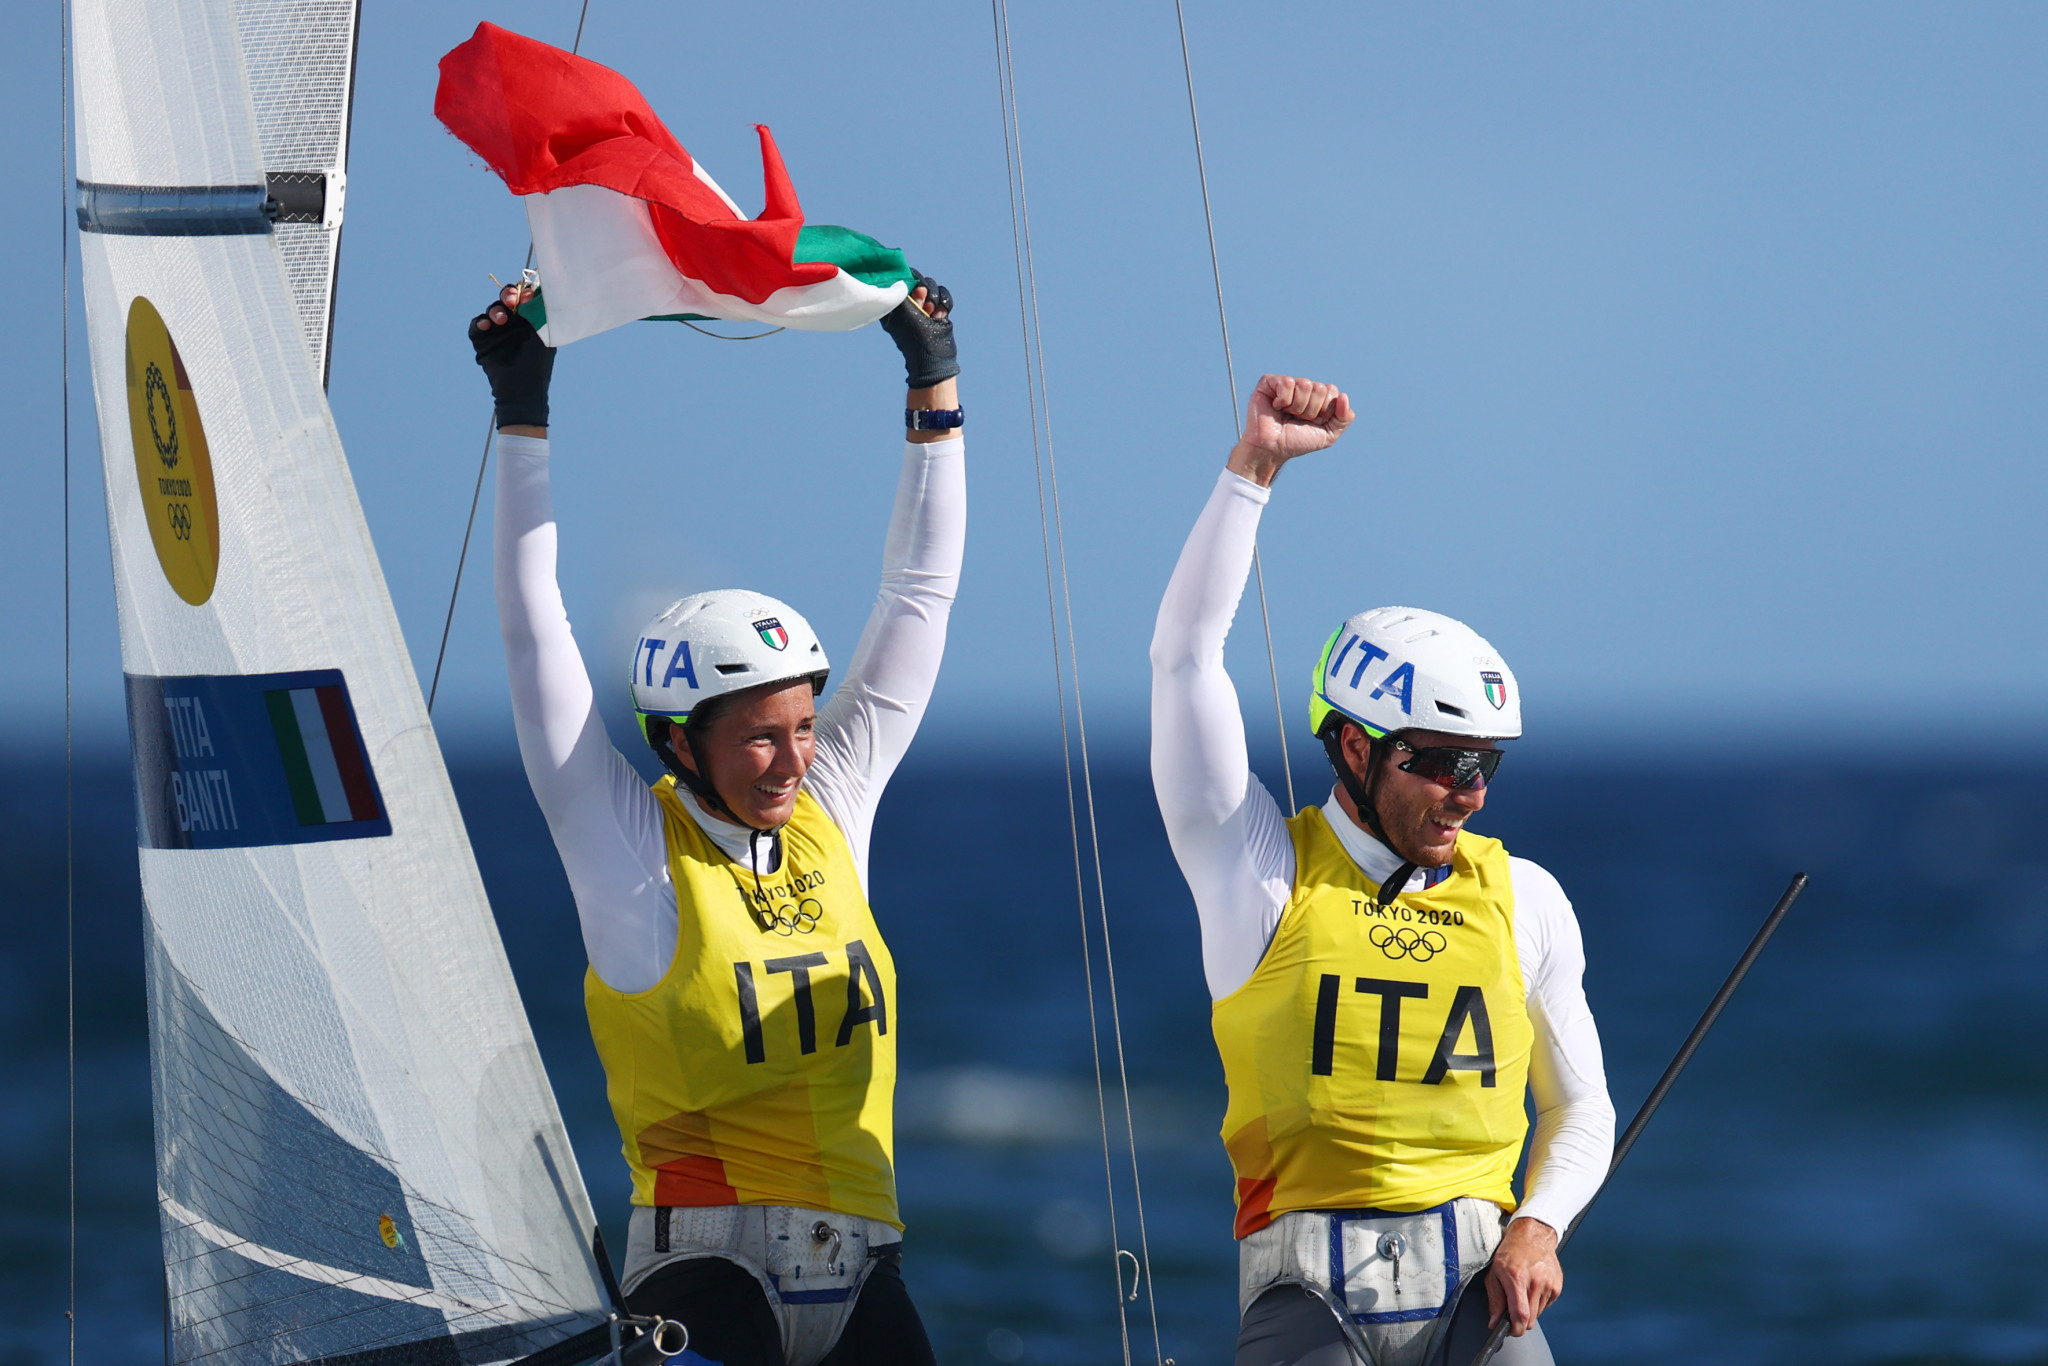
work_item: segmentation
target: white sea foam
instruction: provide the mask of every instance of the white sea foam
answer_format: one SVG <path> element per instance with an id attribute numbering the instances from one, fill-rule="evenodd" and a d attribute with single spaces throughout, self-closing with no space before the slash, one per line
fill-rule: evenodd
<path id="1" fill-rule="evenodd" d="M 898 1135 L 912 1139 L 982 1145 L 1050 1146 L 1100 1142 L 1103 1111 L 1089 1078 L 986 1067 L 969 1067 L 903 1076 L 898 1085 L 896 1124 Z M 1131 1117 L 1140 1146 L 1176 1145 L 1214 1139 L 1220 1111 L 1212 1115 L 1199 1097 L 1179 1088 L 1148 1086 L 1132 1088 Z M 1122 1143 L 1125 1123 L 1120 1091 L 1111 1086 L 1105 1099 L 1112 1143 Z"/>

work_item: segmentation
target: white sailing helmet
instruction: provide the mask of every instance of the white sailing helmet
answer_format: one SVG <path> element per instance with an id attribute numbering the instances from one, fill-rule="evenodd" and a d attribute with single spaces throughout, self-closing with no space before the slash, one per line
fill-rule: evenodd
<path id="1" fill-rule="evenodd" d="M 814 693 L 821 692 L 830 668 L 824 650 L 810 624 L 789 606 L 773 598 L 746 590 L 727 589 L 694 594 L 676 601 L 642 628 L 634 651 L 630 677 L 634 705 L 644 736 L 653 717 L 681 724 L 706 700 L 745 689 L 802 678 L 810 679 Z"/>
<path id="2" fill-rule="evenodd" d="M 1310 707 L 1311 727 L 1320 738 L 1335 715 L 1356 721 L 1373 740 L 1410 728 L 1475 738 L 1508 739 L 1519 737 L 1522 729 L 1518 688 L 1513 674 L 1491 645 L 1467 625 L 1438 613 L 1403 607 L 1383 607 L 1352 616 L 1328 639 L 1315 668 Z"/>

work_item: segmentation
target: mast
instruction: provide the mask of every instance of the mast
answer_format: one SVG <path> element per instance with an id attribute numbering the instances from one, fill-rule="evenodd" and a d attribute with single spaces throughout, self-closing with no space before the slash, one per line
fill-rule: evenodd
<path id="1" fill-rule="evenodd" d="M 274 204 L 274 233 L 317 373 L 324 387 L 331 372 L 331 347 L 360 17 L 360 0 L 235 0 L 234 9 L 255 120 L 266 192 Z"/>

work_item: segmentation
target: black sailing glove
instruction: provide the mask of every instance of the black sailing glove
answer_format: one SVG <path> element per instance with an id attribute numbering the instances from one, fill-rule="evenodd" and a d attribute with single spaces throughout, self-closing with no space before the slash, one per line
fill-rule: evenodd
<path id="1" fill-rule="evenodd" d="M 532 323 L 500 303 L 473 319 L 468 333 L 476 353 L 476 362 L 487 375 L 495 402 L 495 423 L 500 428 L 519 425 L 546 426 L 549 418 L 548 393 L 556 351 L 541 341 Z M 508 315 L 503 323 L 490 320 L 491 311 L 503 311 Z"/>
<path id="2" fill-rule="evenodd" d="M 952 298 L 946 287 L 920 274 L 916 279 L 927 291 L 927 299 L 933 307 L 949 315 L 944 318 L 932 318 L 907 298 L 879 321 L 895 342 L 905 361 L 908 388 L 926 389 L 960 374 L 951 318 Z"/>

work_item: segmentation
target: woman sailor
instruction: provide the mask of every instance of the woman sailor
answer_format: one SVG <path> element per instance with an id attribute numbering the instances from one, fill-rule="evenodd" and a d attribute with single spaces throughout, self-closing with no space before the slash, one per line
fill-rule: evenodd
<path id="1" fill-rule="evenodd" d="M 820 710 L 828 663 L 815 632 L 794 608 L 758 593 L 727 589 L 685 596 L 644 626 L 629 658 L 632 697 L 646 741 L 669 772 L 650 790 L 607 738 L 556 581 L 556 534 L 550 491 L 547 391 L 554 358 L 507 290 L 469 329 L 495 398 L 498 460 L 494 575 L 522 760 L 569 877 L 589 958 L 585 1002 L 634 1183 L 623 1287 L 632 1310 L 682 1320 L 697 1354 L 730 1366 L 933 1362 L 933 1351 L 902 1279 L 892 1133 L 897 1003 L 893 963 L 866 898 L 868 842 L 877 800 L 915 733 L 936 680 L 964 545 L 965 476 L 949 293 L 929 280 L 883 321 L 906 360 L 908 440 L 885 548 L 881 591 L 844 680 Z"/>
<path id="2" fill-rule="evenodd" d="M 1186 544 L 1161 605 L 1153 642 L 1152 769 L 1164 822 L 1198 909 L 1214 1029 L 1230 1094 L 1223 1135 L 1237 1178 L 1241 1322 L 1237 1366 L 1400 1366 L 1444 1359 L 1453 1304 L 1491 1258 L 1477 1321 L 1508 1315 L 1513 1336 L 1496 1361 L 1526 1366 L 1551 1360 L 1535 1321 L 1563 1286 L 1555 1243 L 1605 1175 L 1614 1132 L 1598 1036 L 1582 990 L 1583 950 L 1571 906 L 1550 874 L 1463 827 L 1483 804 L 1505 740 L 1521 734 L 1514 677 L 1479 635 L 1449 617 L 1400 607 L 1356 614 L 1328 640 L 1315 670 L 1310 719 L 1338 778 L 1328 802 L 1287 820 L 1248 768 L 1243 723 L 1222 656 L 1274 477 L 1288 460 L 1333 444 L 1353 418 L 1348 400 L 1331 385 L 1267 375 L 1253 394 L 1243 434 Z M 1404 511 L 1381 511 L 1341 562 L 1369 566 L 1377 555 L 1443 552 L 1428 493 Z M 1526 1133 L 1525 1081 L 1538 1114 L 1525 1195 L 1518 1205 L 1511 1182 Z"/>

